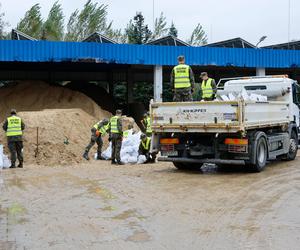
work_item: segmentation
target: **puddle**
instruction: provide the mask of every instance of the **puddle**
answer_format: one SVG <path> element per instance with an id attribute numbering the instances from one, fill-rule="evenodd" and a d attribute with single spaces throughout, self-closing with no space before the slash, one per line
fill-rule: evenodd
<path id="1" fill-rule="evenodd" d="M 16 176 L 12 179 L 9 179 L 7 182 L 7 186 L 10 187 L 14 186 L 20 189 L 25 190 L 26 190 L 25 184 L 23 180 L 20 178 Z"/>
<path id="2" fill-rule="evenodd" d="M 126 239 L 127 241 L 140 242 L 150 241 L 151 239 L 150 235 L 146 232 L 148 231 L 142 230 L 135 230 L 133 234 Z"/>
<path id="3" fill-rule="evenodd" d="M 116 208 L 111 206 L 107 206 L 103 208 L 100 209 L 103 211 L 115 211 L 116 209 Z"/>
<path id="4" fill-rule="evenodd" d="M 139 215 L 135 209 L 129 209 L 131 210 L 127 210 L 111 218 L 118 220 L 125 220 L 131 218 L 136 218 L 140 220 L 142 220 L 146 218 L 146 217 L 140 215 L 140 213 Z"/>
<path id="5" fill-rule="evenodd" d="M 109 190 L 101 187 L 90 187 L 89 189 L 88 187 L 88 192 L 92 194 L 96 194 L 101 196 L 102 198 L 107 199 L 113 199 L 117 198 L 113 195 L 111 193 Z"/>

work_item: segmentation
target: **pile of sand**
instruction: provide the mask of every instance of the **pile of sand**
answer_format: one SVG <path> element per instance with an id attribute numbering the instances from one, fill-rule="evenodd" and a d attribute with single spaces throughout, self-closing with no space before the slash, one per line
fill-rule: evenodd
<path id="1" fill-rule="evenodd" d="M 24 132 L 24 153 L 25 163 L 49 166 L 70 165 L 86 161 L 82 157 L 85 147 L 89 142 L 91 133 L 90 130 L 93 124 L 94 124 L 99 120 L 80 109 L 53 109 L 51 110 L 47 110 L 31 112 L 21 112 L 18 114 L 23 120 L 26 126 L 26 130 Z M 123 122 L 125 128 L 130 123 L 134 123 L 133 118 L 124 117 Z M 108 143 L 108 138 L 106 135 L 103 139 L 104 143 L 103 150 L 107 149 Z M 92 158 L 97 149 L 96 144 L 90 152 L 90 157 Z M 0 140 L 0 144 L 6 140 L 3 132 L 1 133 Z"/>
<path id="2" fill-rule="evenodd" d="M 99 119 L 105 117 L 109 117 L 110 113 L 100 108 L 95 102 L 85 95 L 79 92 L 63 87 L 50 85 L 44 82 L 36 81 L 22 81 L 15 86 L 0 89 L 0 119 L 2 122 L 9 113 L 11 108 L 15 108 L 19 111 L 39 111 L 45 109 L 69 109 L 80 108 L 92 116 L 96 117 Z"/>
<path id="3" fill-rule="evenodd" d="M 18 116 L 22 118 L 26 126 L 24 133 L 24 150 L 25 164 L 35 164 L 48 166 L 69 165 L 85 161 L 82 157 L 84 149 L 89 142 L 91 133 L 91 127 L 98 121 L 104 118 L 110 118 L 112 114 L 102 109 L 93 101 L 88 97 L 81 93 L 60 87 L 51 86 L 40 82 L 31 83 L 27 82 L 10 88 L 0 89 L 0 115 L 2 122 L 12 106 L 19 111 L 26 110 L 22 112 L 18 112 Z M 123 126 L 125 131 L 129 123 L 134 124 L 134 129 L 138 132 L 138 128 L 133 119 L 128 117 L 123 117 Z M 4 132 L 0 132 L 0 144 L 6 145 L 6 140 Z M 108 146 L 108 140 L 105 136 L 103 150 Z M 91 158 L 96 151 L 96 145 L 90 152 Z M 68 140 L 68 144 L 64 143 Z"/>

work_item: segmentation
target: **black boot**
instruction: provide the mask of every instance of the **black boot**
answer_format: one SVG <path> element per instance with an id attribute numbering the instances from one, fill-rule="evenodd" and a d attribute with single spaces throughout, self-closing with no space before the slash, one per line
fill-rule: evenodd
<path id="1" fill-rule="evenodd" d="M 89 160 L 88 152 L 85 151 L 83 155 L 83 159 L 84 158 L 87 160 Z"/>
<path id="2" fill-rule="evenodd" d="M 121 161 L 119 161 L 118 160 L 117 165 L 124 165 L 126 164 Z"/>
<path id="3" fill-rule="evenodd" d="M 113 158 L 111 161 L 112 166 L 113 165 L 116 165 L 117 164 Z"/>
<path id="4" fill-rule="evenodd" d="M 15 163 L 12 163 L 10 167 L 11 168 L 16 168 Z"/>
<path id="5" fill-rule="evenodd" d="M 23 162 L 20 162 L 18 166 L 18 168 L 23 168 Z"/>
<path id="6" fill-rule="evenodd" d="M 98 152 L 97 155 L 97 160 L 103 160 L 105 159 L 101 156 L 101 152 Z"/>

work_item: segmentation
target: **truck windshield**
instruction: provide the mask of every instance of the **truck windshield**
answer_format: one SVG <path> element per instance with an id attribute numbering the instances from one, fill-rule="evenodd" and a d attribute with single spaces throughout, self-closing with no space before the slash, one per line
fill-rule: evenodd
<path id="1" fill-rule="evenodd" d="M 293 102 L 299 106 L 300 104 L 300 86 L 296 81 L 293 85 Z"/>

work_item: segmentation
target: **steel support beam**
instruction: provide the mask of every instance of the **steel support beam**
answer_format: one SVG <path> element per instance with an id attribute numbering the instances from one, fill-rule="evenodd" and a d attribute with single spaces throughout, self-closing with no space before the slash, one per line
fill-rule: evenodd
<path id="1" fill-rule="evenodd" d="M 155 65 L 154 68 L 154 101 L 157 102 L 162 102 L 163 83 L 163 67 L 159 65 Z"/>
<path id="2" fill-rule="evenodd" d="M 266 75 L 266 71 L 265 68 L 256 68 L 256 76 L 265 76 Z"/>

